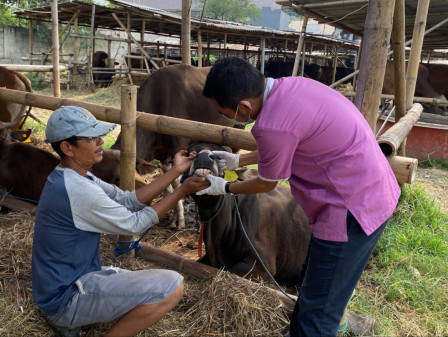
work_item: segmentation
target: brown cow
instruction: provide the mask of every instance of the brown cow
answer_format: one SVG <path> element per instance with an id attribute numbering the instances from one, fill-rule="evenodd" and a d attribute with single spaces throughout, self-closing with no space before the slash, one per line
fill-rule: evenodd
<path id="1" fill-rule="evenodd" d="M 115 70 L 114 69 L 110 70 L 96 70 L 92 72 L 93 80 L 96 82 L 100 83 L 101 86 L 107 86 L 112 83 L 112 79 L 115 74 Z M 97 68 L 109 68 L 109 56 L 106 52 L 102 51 L 96 51 L 93 56 L 92 61 L 92 67 Z M 113 63 L 116 65 L 119 63 L 115 62 Z"/>
<path id="2" fill-rule="evenodd" d="M 266 280 L 267 274 L 246 238 L 246 233 L 270 273 L 279 281 L 286 281 L 298 284 L 299 273 L 307 251 L 310 238 L 310 230 L 308 218 L 292 196 L 289 188 L 282 186 L 278 186 L 273 190 L 266 193 L 211 196 L 212 195 L 192 195 L 198 209 L 200 220 L 204 222 L 203 237 L 207 253 L 198 261 L 217 268 L 223 268 L 241 276 L 259 276 Z M 224 150 L 221 146 L 205 143 L 198 143 L 190 146 L 188 151 L 197 151 L 199 155 L 193 162 L 189 175 L 202 175 L 210 173 L 222 177 L 223 171 L 218 158 L 212 154 L 212 150 Z"/>
<path id="3" fill-rule="evenodd" d="M 418 70 L 416 85 L 415 89 L 414 96 L 419 97 L 424 97 L 442 99 L 446 99 L 441 92 L 436 91 L 432 85 L 431 85 L 429 73 L 428 69 L 426 65 L 420 64 Z M 387 62 L 382 92 L 384 94 L 395 95 L 394 80 L 394 64 L 393 60 L 388 60 Z M 434 113 L 443 114 L 443 109 L 437 106 L 433 106 Z M 428 104 L 421 104 L 427 109 L 431 106 Z M 406 65 L 407 68 L 407 62 Z"/>
<path id="4" fill-rule="evenodd" d="M 0 101 L 0 121 L 5 123 L 4 125 L 9 128 L 14 129 L 18 129 L 20 122 L 24 119 L 26 115 L 30 113 L 31 107 L 26 112 L 26 106 L 21 104 L 16 103 L 12 103 L 5 101 Z M 5 87 L 8 89 L 19 90 L 21 91 L 32 92 L 31 83 L 27 77 L 22 74 L 4 67 L 0 67 L 0 88 Z"/>
<path id="5" fill-rule="evenodd" d="M 159 69 L 148 76 L 139 89 L 137 95 L 137 107 L 138 111 L 202 122 L 227 126 L 233 125 L 218 113 L 209 100 L 203 96 L 202 91 L 210 67 L 204 68 L 198 68 L 186 65 L 175 65 Z M 146 130 L 138 129 L 136 137 L 137 145 L 137 156 L 149 162 L 156 158 L 161 162 L 163 170 L 167 170 L 175 153 L 182 149 L 186 149 L 194 137 L 188 138 L 161 134 Z M 176 206 L 177 227 L 182 229 L 185 225 L 183 205 L 181 200 Z M 120 135 L 116 143 L 113 147 L 119 147 L 120 141 Z M 172 229 L 176 227 L 176 219 L 171 224 Z"/>
<path id="6" fill-rule="evenodd" d="M 59 163 L 59 157 L 49 152 L 26 143 L 14 142 L 8 139 L 8 131 L 0 121 L 0 187 L 12 195 L 36 203 L 39 199 L 48 176 Z M 92 168 L 92 173 L 101 179 L 109 183 L 118 184 L 120 180 L 120 157 L 119 151 L 105 149 L 103 155 L 103 161 Z M 148 173 L 155 169 L 154 165 L 140 161 L 136 164 L 140 172 Z M 136 186 L 140 186 L 145 183 L 144 179 L 136 173 Z"/>

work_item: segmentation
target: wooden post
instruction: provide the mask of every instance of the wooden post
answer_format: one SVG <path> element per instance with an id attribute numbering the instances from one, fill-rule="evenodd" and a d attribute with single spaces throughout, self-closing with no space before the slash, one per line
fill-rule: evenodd
<path id="1" fill-rule="evenodd" d="M 33 23 L 31 19 L 28 21 L 29 25 L 29 56 L 29 64 L 32 65 L 33 63 L 33 34 Z"/>
<path id="2" fill-rule="evenodd" d="M 131 35 L 131 14 L 129 9 L 127 12 L 127 28 L 126 30 L 128 35 Z M 130 39 L 128 39 L 128 55 L 131 55 L 132 49 L 132 44 Z"/>
<path id="3" fill-rule="evenodd" d="M 74 63 L 73 72 L 74 74 L 78 74 L 78 65 L 77 63 L 79 59 L 79 53 L 78 36 L 77 38 L 78 30 L 78 18 L 77 16 L 74 20 L 74 32 L 75 36 L 73 42 L 73 49 L 74 47 L 73 58 Z"/>
<path id="4" fill-rule="evenodd" d="M 197 49 L 198 62 L 198 68 L 201 68 L 202 66 L 202 59 L 203 55 L 202 44 L 202 33 L 199 29 L 197 32 L 198 50 Z"/>
<path id="5" fill-rule="evenodd" d="M 145 33 L 145 20 L 142 20 L 142 28 L 140 38 L 141 46 L 140 55 L 143 56 L 144 56 L 142 49 L 144 49 Z M 142 58 L 140 61 L 140 69 L 142 69 L 144 65 L 144 62 Z"/>
<path id="6" fill-rule="evenodd" d="M 338 55 L 338 50 L 337 45 L 334 45 L 334 52 L 333 63 L 332 78 L 331 83 L 334 83 L 335 81 L 336 73 L 337 69 Z"/>
<path id="7" fill-rule="evenodd" d="M 121 90 L 121 141 L 120 164 L 120 188 L 123 190 L 133 191 L 135 188 L 135 176 L 136 154 L 136 122 L 137 90 L 137 86 L 133 85 L 122 85 Z M 133 236 L 122 236 L 120 235 L 118 239 L 121 241 L 128 242 L 132 240 Z M 128 247 L 130 243 L 118 243 L 118 247 Z"/>
<path id="8" fill-rule="evenodd" d="M 248 150 L 256 150 L 256 145 L 255 140 L 249 131 L 205 123 L 165 116 L 147 113 L 142 113 L 137 120 L 137 127 L 142 129 L 165 134 L 184 137 L 191 138 L 194 133 L 194 139 L 220 144 L 234 148 L 238 148 Z M 0 92 L 0 100 L 2 100 L 50 110 L 55 110 L 59 108 L 63 105 L 73 105 L 83 107 L 92 113 L 97 119 L 114 123 L 121 123 L 120 109 L 65 98 L 63 99 L 8 89 L 2 89 Z"/>
<path id="9" fill-rule="evenodd" d="M 265 37 L 262 37 L 260 43 L 261 50 L 260 65 L 260 72 L 264 74 L 265 50 Z"/>
<path id="10" fill-rule="evenodd" d="M 365 24 L 363 46 L 358 83 L 358 88 L 354 103 L 364 116 L 372 129 L 375 133 L 378 108 L 383 84 L 387 58 L 388 46 L 388 42 L 390 38 L 392 27 L 392 21 L 394 5 L 394 1 L 386 0 L 371 0 L 368 4 L 368 10 Z"/>
<path id="11" fill-rule="evenodd" d="M 210 66 L 210 33 L 207 33 L 207 64 L 205 65 Z"/>
<path id="12" fill-rule="evenodd" d="M 53 85 L 54 97 L 60 97 L 60 84 L 59 61 L 59 46 L 58 23 L 58 5 L 57 0 L 53 0 L 51 7 L 52 29 L 52 53 L 53 75 Z"/>
<path id="13" fill-rule="evenodd" d="M 405 0 L 396 0 L 395 5 L 392 34 L 394 68 L 395 98 L 395 120 L 398 121 L 405 115 L 406 109 L 406 72 L 405 57 L 406 59 L 405 50 Z M 405 156 L 405 140 L 403 140 L 398 149 L 397 153 L 401 156 Z"/>
<path id="14" fill-rule="evenodd" d="M 300 35 L 296 53 L 293 70 L 292 75 L 293 76 L 297 76 L 300 62 L 301 58 L 302 49 L 303 47 L 304 41 L 309 15 L 307 14 L 306 13 L 303 19 L 302 29 Z"/>
<path id="15" fill-rule="evenodd" d="M 190 47 L 191 35 L 190 31 L 191 29 L 191 6 L 192 0 L 182 0 L 182 20 L 181 33 L 182 55 L 182 63 L 184 64 L 191 65 L 191 45 Z"/>
<path id="16" fill-rule="evenodd" d="M 89 88 L 90 88 L 93 82 L 92 67 L 93 65 L 94 41 L 95 19 L 95 4 L 92 5 L 91 22 L 91 28 L 89 44 L 87 57 L 88 61 L 88 67 L 87 65 L 88 71 L 86 72 L 87 78 L 87 80 Z"/>

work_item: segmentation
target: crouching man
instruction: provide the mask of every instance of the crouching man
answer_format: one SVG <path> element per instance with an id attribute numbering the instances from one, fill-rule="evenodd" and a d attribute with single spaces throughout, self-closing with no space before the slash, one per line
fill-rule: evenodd
<path id="1" fill-rule="evenodd" d="M 48 178 L 39 203 L 36 216 L 32 257 L 32 278 L 33 296 L 37 305 L 63 336 L 79 336 L 82 325 L 117 320 L 105 336 L 132 336 L 157 322 L 178 303 L 183 294 L 183 277 L 176 272 L 168 270 L 151 270 L 129 271 L 113 267 L 105 268 L 100 265 L 99 244 L 101 233 L 128 235 L 138 234 L 157 223 L 180 199 L 207 187 L 209 183 L 203 178 L 189 178 L 175 191 L 150 207 L 147 206 L 153 198 L 161 194 L 172 181 L 189 168 L 196 153 L 186 156 L 186 151 L 181 151 L 175 155 L 173 168 L 150 184 L 132 192 L 124 191 L 97 178 L 89 172 L 94 164 L 101 162 L 103 153 L 103 136 L 113 130 L 115 125 L 97 121 L 91 113 L 81 107 L 65 106 L 58 109 L 50 116 L 46 129 L 47 140 L 62 160 Z"/>

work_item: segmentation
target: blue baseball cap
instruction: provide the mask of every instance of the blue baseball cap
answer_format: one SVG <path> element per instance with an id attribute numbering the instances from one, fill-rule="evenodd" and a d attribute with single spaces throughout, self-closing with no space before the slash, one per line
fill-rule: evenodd
<path id="1" fill-rule="evenodd" d="M 115 128 L 117 124 L 114 124 L 98 121 L 90 112 L 83 108 L 76 106 L 62 106 L 52 113 L 48 120 L 46 128 L 46 138 L 45 142 L 48 143 L 58 142 L 69 138 L 73 136 L 86 137 L 94 137 L 103 136 L 107 134 Z"/>

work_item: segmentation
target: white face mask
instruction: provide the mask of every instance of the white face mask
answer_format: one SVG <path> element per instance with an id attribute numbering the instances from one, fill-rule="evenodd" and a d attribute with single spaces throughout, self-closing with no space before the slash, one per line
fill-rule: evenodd
<path id="1" fill-rule="evenodd" d="M 245 122 L 241 122 L 237 120 L 236 119 L 237 113 L 238 115 L 239 103 L 237 106 L 236 113 L 234 119 L 231 119 L 227 117 L 224 115 L 223 116 L 228 120 L 235 125 L 240 126 L 245 126 L 254 122 L 254 120 L 249 118 L 249 120 Z"/>

